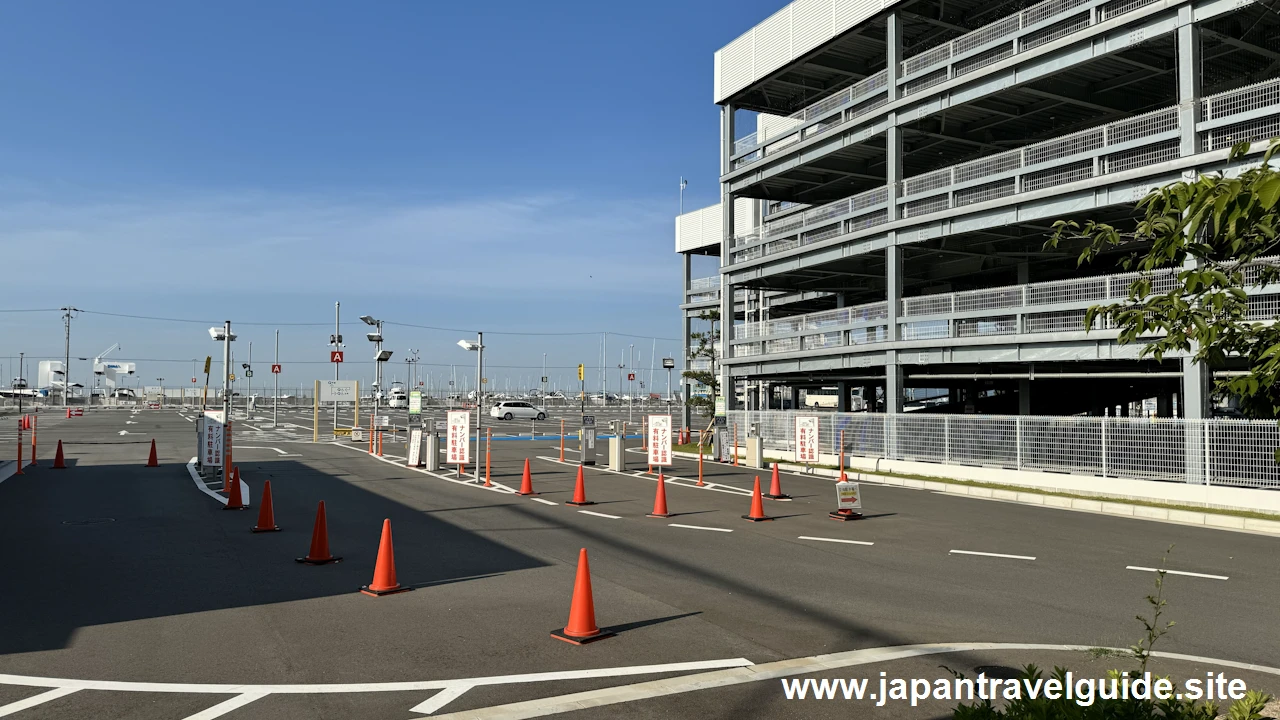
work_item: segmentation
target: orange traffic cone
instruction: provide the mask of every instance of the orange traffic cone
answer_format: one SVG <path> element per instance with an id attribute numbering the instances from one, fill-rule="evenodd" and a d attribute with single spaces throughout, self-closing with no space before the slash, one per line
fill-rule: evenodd
<path id="1" fill-rule="evenodd" d="M 250 530 L 255 533 L 279 531 L 282 529 L 275 522 L 274 518 L 271 485 L 270 480 L 264 481 L 260 510 L 257 525 Z"/>
<path id="2" fill-rule="evenodd" d="M 531 496 L 539 494 L 533 491 L 529 461 L 526 457 L 524 464 L 520 491 L 518 494 L 522 496 Z"/>
<path id="3" fill-rule="evenodd" d="M 578 466 L 573 499 L 565 503 L 568 505 L 579 506 L 593 505 L 595 503 L 586 499 L 584 480 L 584 474 L 582 466 Z"/>
<path id="4" fill-rule="evenodd" d="M 227 490 L 228 501 L 223 510 L 244 510 L 248 507 L 244 502 L 241 487 L 238 466 L 233 466 L 230 482 L 230 486 Z"/>
<path id="5" fill-rule="evenodd" d="M 768 521 L 774 520 L 764 514 L 759 477 L 756 475 L 754 485 L 750 514 L 741 517 L 753 522 Z"/>
<path id="6" fill-rule="evenodd" d="M 360 592 L 374 597 L 412 590 L 414 588 L 402 586 L 397 582 L 390 519 L 384 519 L 380 543 L 374 573 L 373 581 L 368 585 L 360 587 Z"/>
<path id="7" fill-rule="evenodd" d="M 296 558 L 296 562 L 316 565 L 330 563 L 340 562 L 343 558 L 332 556 L 330 552 L 327 529 L 327 521 L 324 501 L 320 501 L 318 507 L 311 543 L 310 550 L 307 556 L 302 558 Z"/>
<path id="8" fill-rule="evenodd" d="M 552 631 L 550 636 L 575 645 L 580 645 L 613 636 L 614 633 L 600 629 L 596 624 L 587 551 L 583 547 L 580 552 L 568 622 L 564 629 Z"/>
<path id="9" fill-rule="evenodd" d="M 838 482 L 848 482 L 847 474 L 843 471 L 842 471 L 838 480 Z"/>
<path id="10" fill-rule="evenodd" d="M 777 464 L 775 463 L 772 470 L 771 484 L 769 493 L 764 496 L 776 500 L 791 500 L 792 498 L 786 494 L 782 493 L 778 468 Z"/>
<path id="11" fill-rule="evenodd" d="M 145 467 L 159 467 L 155 442 L 154 438 L 151 443 L 149 458 Z"/>
<path id="12" fill-rule="evenodd" d="M 59 438 L 55 458 L 52 467 L 54 469 L 66 469 L 62 442 Z"/>
<path id="13" fill-rule="evenodd" d="M 672 517 L 667 508 L 665 488 L 665 480 L 660 467 L 658 477 L 653 510 L 647 517 L 664 518 Z"/>

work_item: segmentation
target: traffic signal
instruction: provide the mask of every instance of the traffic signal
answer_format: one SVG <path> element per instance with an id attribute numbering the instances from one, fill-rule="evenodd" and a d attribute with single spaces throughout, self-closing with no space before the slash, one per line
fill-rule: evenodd
<path id="1" fill-rule="evenodd" d="M 582 364 L 578 364 L 578 378 L 581 382 L 585 379 L 585 366 Z"/>

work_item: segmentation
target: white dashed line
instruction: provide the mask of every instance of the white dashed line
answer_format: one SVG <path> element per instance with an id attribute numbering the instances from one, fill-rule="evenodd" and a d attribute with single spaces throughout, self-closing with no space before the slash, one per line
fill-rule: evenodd
<path id="1" fill-rule="evenodd" d="M 721 528 L 672 523 L 668 526 L 679 528 L 700 530 L 704 530 L 720 532 L 733 532 L 732 529 Z"/>
<path id="2" fill-rule="evenodd" d="M 617 516 L 603 513 L 585 510 L 579 510 L 578 512 L 582 514 L 598 517 L 610 519 L 621 519 L 621 516 Z"/>
<path id="3" fill-rule="evenodd" d="M 956 554 L 1003 558 L 1012 559 L 1028 560 L 1032 561 L 1036 560 L 1036 556 L 1029 556 L 1006 554 L 984 552 L 960 550 L 953 549 L 948 552 L 951 554 Z"/>
<path id="4" fill-rule="evenodd" d="M 533 501 L 548 505 L 556 506 L 558 503 L 548 500 L 540 498 L 534 497 L 529 499 L 533 500 Z"/>
<path id="5" fill-rule="evenodd" d="M 808 536 L 798 536 L 797 539 L 804 540 L 860 545 L 871 546 L 875 544 L 874 542 L 832 538 Z"/>
<path id="6" fill-rule="evenodd" d="M 1166 574 L 1177 575 L 1222 580 L 1228 580 L 1230 576 L 1225 576 L 1184 571 L 1170 570 L 1163 570 Z M 1161 570 L 1155 568 L 1136 566 L 1126 566 L 1126 569 L 1130 570 L 1152 572 L 1160 572 Z"/>

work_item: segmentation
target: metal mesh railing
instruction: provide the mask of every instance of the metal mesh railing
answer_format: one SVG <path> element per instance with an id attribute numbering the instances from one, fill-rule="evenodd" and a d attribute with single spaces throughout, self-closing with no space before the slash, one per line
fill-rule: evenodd
<path id="1" fill-rule="evenodd" d="M 717 276 L 704 277 L 691 279 L 689 286 L 690 290 L 708 289 L 720 287 L 721 277 Z"/>
<path id="2" fill-rule="evenodd" d="M 1215 94 L 1201 100 L 1201 121 L 1209 121 L 1280 104 L 1280 78 L 1275 78 L 1233 90 Z"/>
<path id="3" fill-rule="evenodd" d="M 1100 16 L 1103 21 L 1109 20 L 1113 18 L 1159 1 L 1160 0 L 1115 0 L 1102 6 L 1100 12 Z"/>
<path id="4" fill-rule="evenodd" d="M 946 464 L 1236 487 L 1280 488 L 1280 466 L 1273 455 L 1280 446 L 1280 426 L 1274 421 L 1226 420 L 1188 420 L 1172 418 L 1068 417 L 975 415 L 845 413 L 810 411 L 729 411 L 729 430 L 743 446 L 749 430 L 754 424 L 768 454 L 793 451 L 795 418 L 800 415 L 819 417 L 819 444 L 824 463 L 834 461 L 834 454 Z"/>
<path id="5" fill-rule="evenodd" d="M 734 150 L 735 154 L 746 152 L 775 138 L 797 132 L 795 128 L 831 112 L 840 107 L 859 102 L 875 94 L 884 92 L 887 88 L 887 71 L 881 70 L 845 89 L 791 114 L 787 118 L 796 121 L 794 125 L 777 132 L 771 137 L 766 133 L 757 132 L 735 141 Z M 844 120 L 827 123 L 825 128 L 818 130 L 811 128 L 804 130 L 805 138 L 812 137 L 828 130 Z M 857 117 L 860 113 L 855 112 L 852 117 Z"/>
<path id="6" fill-rule="evenodd" d="M 1280 115 L 1255 119 L 1211 129 L 1203 134 L 1202 145 L 1204 151 L 1209 151 L 1229 148 L 1240 142 L 1249 142 L 1253 143 L 1265 141 L 1275 137 L 1280 137 Z"/>
<path id="7" fill-rule="evenodd" d="M 853 212 L 886 203 L 888 196 L 886 187 L 879 187 L 843 199 L 812 208 L 800 213 L 772 222 L 764 223 L 763 235 L 772 236 L 805 228 L 824 225 L 829 218 Z"/>

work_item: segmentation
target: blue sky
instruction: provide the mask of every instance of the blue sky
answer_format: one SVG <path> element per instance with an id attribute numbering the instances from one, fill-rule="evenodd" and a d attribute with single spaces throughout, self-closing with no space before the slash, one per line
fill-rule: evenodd
<path id="1" fill-rule="evenodd" d="M 678 176 L 687 176 L 686 209 L 716 202 L 718 111 L 712 102 L 713 52 L 782 5 L 780 0 L 661 0 L 643 3 L 565 2 L 65 2 L 46 0 L 0 8 L 0 230 L 0 252 L 22 272 L 7 274 L 0 310 L 76 307 L 120 314 L 241 322 L 324 324 L 280 326 L 286 385 L 332 375 L 324 360 L 335 300 L 343 302 L 344 332 L 354 360 L 371 355 L 354 320 L 360 313 L 409 324 L 486 330 L 493 379 L 535 374 L 545 352 L 550 366 L 598 365 L 600 336 L 502 336 L 496 332 L 616 332 L 608 338 L 608 364 L 616 366 L 622 346 L 635 343 L 645 369 L 657 338 L 656 355 L 678 354 L 679 257 L 672 252 Z M 137 320 L 85 313 L 73 323 L 72 356 L 92 356 L 118 341 L 146 378 L 188 376 L 191 358 L 216 352 L 203 324 Z M 0 313 L 0 362 L 10 378 L 10 355 L 61 356 L 63 331 L 59 313 Z M 397 366 L 406 347 L 421 349 L 423 366 L 442 376 L 451 362 L 469 368 L 474 358 L 454 345 L 460 334 L 395 326 L 385 332 Z M 255 342 L 255 361 L 268 356 L 274 325 L 244 325 L 240 337 Z M 371 363 L 352 363 L 350 375 L 371 374 Z"/>

